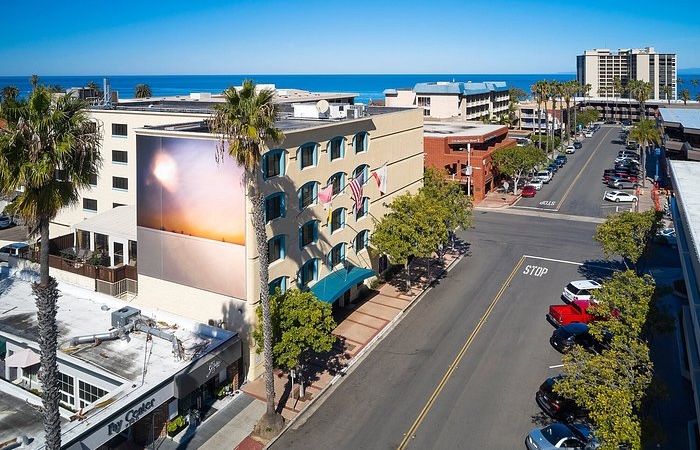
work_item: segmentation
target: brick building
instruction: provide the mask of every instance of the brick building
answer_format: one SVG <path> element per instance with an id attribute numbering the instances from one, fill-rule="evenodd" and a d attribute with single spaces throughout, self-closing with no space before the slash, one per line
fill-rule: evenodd
<path id="1" fill-rule="evenodd" d="M 452 179 L 460 181 L 467 193 L 473 196 L 475 205 L 484 199 L 487 193 L 494 189 L 494 173 L 492 161 L 492 154 L 496 149 L 516 145 L 516 140 L 508 137 L 508 127 L 504 125 L 488 125 L 477 123 L 452 122 L 424 122 L 424 166 L 447 170 L 452 175 Z"/>

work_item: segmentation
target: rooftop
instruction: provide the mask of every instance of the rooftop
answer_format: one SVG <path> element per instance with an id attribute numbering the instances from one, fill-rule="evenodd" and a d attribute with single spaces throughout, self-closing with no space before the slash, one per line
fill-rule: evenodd
<path id="1" fill-rule="evenodd" d="M 700 109 L 682 109 L 660 108 L 659 112 L 664 122 L 669 122 L 678 123 L 685 128 L 700 130 Z"/>
<path id="2" fill-rule="evenodd" d="M 107 395 L 83 410 L 86 420 L 62 423 L 62 441 L 67 442 L 85 432 L 90 425 L 104 419 L 164 383 L 172 380 L 177 374 L 191 366 L 193 361 L 231 340 L 237 333 L 193 322 L 185 318 L 159 311 L 141 310 L 141 316 L 149 319 L 151 326 L 164 336 L 175 335 L 179 341 L 183 350 L 182 359 L 176 358 L 173 344 L 168 340 L 135 330 L 116 340 L 106 340 L 71 346 L 70 339 L 79 336 L 91 336 L 113 330 L 112 313 L 128 305 L 110 296 L 86 290 L 69 284 L 59 283 L 60 295 L 56 320 L 59 333 L 59 363 L 77 368 L 90 376 L 97 377 L 114 386 Z M 3 265 L 0 277 L 0 337 L 16 345 L 31 349 L 38 354 L 39 350 L 35 303 L 31 285 L 37 278 L 37 273 L 26 269 L 21 270 Z M 34 439 L 34 443 L 43 442 L 43 424 L 33 405 L 40 405 L 40 399 L 29 392 L 0 379 L 0 403 L 4 411 L 13 411 L 10 415 L 5 414 L 0 421 L 0 443 L 24 435 Z M 62 408 L 61 415 L 64 420 L 75 413 Z M 14 427 L 15 419 L 23 424 L 21 430 Z"/>

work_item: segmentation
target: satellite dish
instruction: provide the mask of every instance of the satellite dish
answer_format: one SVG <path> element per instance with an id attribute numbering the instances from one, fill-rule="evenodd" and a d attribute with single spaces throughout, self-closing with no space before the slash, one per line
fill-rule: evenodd
<path id="1" fill-rule="evenodd" d="M 325 113 L 329 111 L 330 106 L 328 101 L 324 99 L 322 99 L 316 103 L 316 108 L 319 113 Z"/>

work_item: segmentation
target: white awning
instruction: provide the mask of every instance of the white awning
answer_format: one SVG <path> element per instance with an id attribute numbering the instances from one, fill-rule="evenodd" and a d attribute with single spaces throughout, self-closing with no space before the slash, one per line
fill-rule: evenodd
<path id="1" fill-rule="evenodd" d="M 74 229 L 87 231 L 101 234 L 113 237 L 136 241 L 137 237 L 136 214 L 136 205 L 127 205 L 113 208 L 105 212 L 96 215 L 73 226 Z"/>
<path id="2" fill-rule="evenodd" d="M 15 367 L 24 368 L 40 363 L 40 356 L 31 350 L 32 349 L 27 348 L 14 353 L 10 356 L 6 358 L 5 365 L 9 367 Z"/>

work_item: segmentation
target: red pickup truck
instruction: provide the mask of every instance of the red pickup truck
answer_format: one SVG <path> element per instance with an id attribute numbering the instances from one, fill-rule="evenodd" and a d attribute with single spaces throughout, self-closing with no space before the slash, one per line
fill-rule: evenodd
<path id="1" fill-rule="evenodd" d="M 576 300 L 567 304 L 553 305 L 549 306 L 549 312 L 546 316 L 547 320 L 554 326 L 558 328 L 563 325 L 567 325 L 571 323 L 587 323 L 600 319 L 586 312 L 586 309 L 590 306 L 595 307 L 596 303 L 588 300 Z"/>

